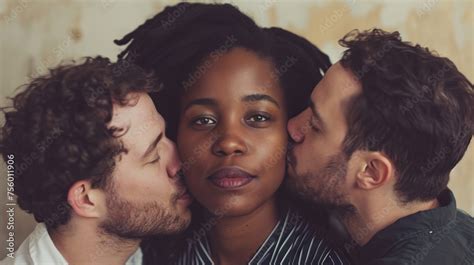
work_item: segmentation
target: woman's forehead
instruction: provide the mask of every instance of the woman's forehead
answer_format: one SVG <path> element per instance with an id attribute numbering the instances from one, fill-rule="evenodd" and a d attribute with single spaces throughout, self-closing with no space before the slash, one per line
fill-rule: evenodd
<path id="1" fill-rule="evenodd" d="M 212 65 L 208 65 L 207 69 L 201 68 L 201 76 L 196 84 L 184 94 L 184 99 L 193 99 L 197 97 L 203 97 L 240 98 L 248 95 L 257 94 L 267 94 L 273 97 L 280 102 L 283 98 L 283 92 L 280 87 L 278 77 L 275 75 L 273 66 L 271 62 L 248 50 L 237 48 L 217 59 Z"/>

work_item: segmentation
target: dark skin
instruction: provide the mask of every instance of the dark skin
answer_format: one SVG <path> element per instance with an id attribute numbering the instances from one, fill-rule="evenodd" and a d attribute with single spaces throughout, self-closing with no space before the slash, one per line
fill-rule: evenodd
<path id="1" fill-rule="evenodd" d="M 187 184 L 190 191 L 201 205 L 216 216 L 217 222 L 208 233 L 213 260 L 219 264 L 247 264 L 278 222 L 279 213 L 275 197 L 278 189 L 284 178 L 286 145 L 288 140 L 286 131 L 287 115 L 284 98 L 283 90 L 272 74 L 274 68 L 270 61 L 242 48 L 234 48 L 215 62 L 199 81 L 185 93 L 181 101 L 181 114 L 177 140 L 179 152 L 183 160 Z M 254 176 L 251 182 L 237 189 L 228 190 L 217 187 L 207 178 L 218 169 L 226 166 L 236 166 Z"/>

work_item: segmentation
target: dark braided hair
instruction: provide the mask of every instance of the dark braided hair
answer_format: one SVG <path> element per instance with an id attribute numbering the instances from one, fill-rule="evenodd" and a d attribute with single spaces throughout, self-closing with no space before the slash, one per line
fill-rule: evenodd
<path id="1" fill-rule="evenodd" d="M 284 91 L 289 117 L 295 116 L 305 108 L 314 87 L 320 80 L 331 64 L 328 56 L 307 40 L 295 34 L 279 28 L 261 28 L 249 17 L 241 12 L 236 7 L 228 4 L 181 3 L 173 6 L 169 6 L 115 43 L 119 45 L 128 45 L 126 49 L 118 55 L 120 59 L 126 58 L 146 69 L 153 69 L 163 83 L 163 88 L 158 97 L 152 96 L 158 110 L 167 122 L 167 133 L 171 139 L 176 140 L 176 131 L 179 118 L 179 102 L 182 94 L 203 74 L 206 63 L 217 59 L 234 48 L 244 48 L 273 63 L 274 73 Z M 204 211 L 199 205 L 192 205 L 193 221 L 186 233 L 176 236 L 166 236 L 145 240 L 142 246 L 144 253 L 144 264 L 165 264 L 172 263 L 183 249 L 185 241 L 193 231 L 200 228 Z"/>
<path id="2" fill-rule="evenodd" d="M 289 117 L 293 117 L 303 111 L 313 89 L 322 78 L 323 74 L 328 70 L 331 65 L 329 57 L 310 42 L 302 37 L 286 30 L 276 27 L 264 28 L 265 33 L 269 34 L 272 41 L 272 50 L 271 57 L 276 67 L 281 69 L 280 78 L 280 83 L 284 90 L 288 106 Z M 295 63 L 285 71 L 285 64 L 289 58 L 296 58 Z"/>
<path id="3" fill-rule="evenodd" d="M 153 69 L 160 78 L 165 88 L 158 97 L 153 98 L 160 113 L 166 118 L 168 126 L 167 131 L 170 138 L 175 140 L 177 124 L 179 114 L 177 104 L 182 93 L 192 85 L 195 77 L 199 77 L 200 72 L 199 68 L 207 59 L 211 62 L 234 48 L 239 47 L 249 50 L 264 58 L 272 61 L 275 67 L 275 73 L 285 91 L 288 106 L 289 118 L 302 111 L 314 86 L 322 79 L 322 75 L 331 65 L 329 57 L 308 41 L 300 36 L 279 28 L 261 28 L 249 17 L 241 12 L 234 6 L 226 4 L 181 3 L 173 6 L 169 6 L 139 27 L 119 40 L 114 41 L 119 45 L 128 45 L 125 50 L 118 55 L 119 58 L 126 58 L 146 69 Z"/>

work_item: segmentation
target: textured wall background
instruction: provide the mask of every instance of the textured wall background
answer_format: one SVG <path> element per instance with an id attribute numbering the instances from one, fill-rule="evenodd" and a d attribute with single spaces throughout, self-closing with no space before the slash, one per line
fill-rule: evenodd
<path id="1" fill-rule="evenodd" d="M 94 55 L 102 55 L 114 58 L 120 49 L 111 42 L 130 31 L 168 5 L 178 1 L 126 0 L 57 0 L 0 0 L 1 66 L 0 77 L 0 106 L 5 106 L 7 96 L 12 96 L 18 86 L 27 82 L 29 77 L 44 73 L 46 68 L 55 66 L 62 60 Z M 474 48 L 473 44 L 474 28 L 474 0 L 449 1 L 445 0 L 397 1 L 359 1 L 355 0 L 341 1 L 276 1 L 272 0 L 254 1 L 231 1 L 261 25 L 284 27 L 306 37 L 331 56 L 333 62 L 338 60 L 342 51 L 336 41 L 353 28 L 365 29 L 376 27 L 400 31 L 403 38 L 434 49 L 441 55 L 449 57 L 470 80 L 474 82 Z M 474 215 L 474 209 L 474 147 L 472 143 L 464 158 L 454 170 L 449 186 L 453 189 L 458 201 L 458 207 Z M 0 259 L 5 256 L 6 224 L 6 169 L 3 161 L 0 165 L 0 242 Z M 34 226 L 34 219 L 16 207 L 15 224 L 15 243 L 17 248 Z M 170 17 L 171 22 L 176 18 Z"/>

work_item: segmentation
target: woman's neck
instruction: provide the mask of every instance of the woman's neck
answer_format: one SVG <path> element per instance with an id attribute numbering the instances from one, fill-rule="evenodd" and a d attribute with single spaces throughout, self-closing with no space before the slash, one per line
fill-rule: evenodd
<path id="1" fill-rule="evenodd" d="M 236 265 L 247 264 L 259 248 L 270 234 L 277 223 L 279 218 L 279 214 L 276 199 L 272 198 L 266 202 L 260 207 L 248 215 L 235 217 L 222 217 L 210 232 L 209 237 L 210 246 L 213 260 L 218 264 L 225 265 Z"/>

